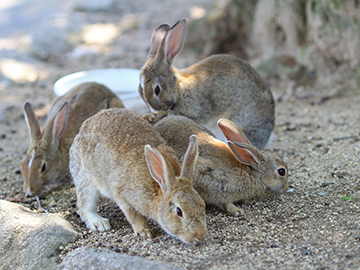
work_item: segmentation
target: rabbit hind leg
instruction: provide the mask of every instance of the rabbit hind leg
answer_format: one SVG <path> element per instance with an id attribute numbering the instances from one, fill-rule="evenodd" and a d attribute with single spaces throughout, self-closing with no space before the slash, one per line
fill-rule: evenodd
<path id="1" fill-rule="evenodd" d="M 115 97 L 111 99 L 110 99 L 108 103 L 108 108 L 124 108 L 124 106 L 122 102 L 119 98 Z"/>
<path id="2" fill-rule="evenodd" d="M 240 207 L 236 207 L 233 203 L 229 202 L 231 203 L 225 203 L 223 204 L 223 208 L 232 215 L 235 216 L 243 216 L 245 215 L 245 211 L 241 208 Z"/>

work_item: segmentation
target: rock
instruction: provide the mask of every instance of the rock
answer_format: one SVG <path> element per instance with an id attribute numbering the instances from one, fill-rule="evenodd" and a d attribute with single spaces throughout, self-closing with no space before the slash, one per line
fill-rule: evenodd
<path id="1" fill-rule="evenodd" d="M 160 270 L 176 270 L 181 269 L 174 266 L 165 263 L 155 262 L 141 257 L 135 256 L 131 256 L 117 253 L 113 251 L 107 250 L 99 250 L 86 247 L 82 247 L 77 249 L 66 256 L 63 261 L 60 265 L 58 269 L 65 270 L 82 270 L 89 269 L 93 270 L 100 269 L 112 269 L 127 270 L 136 269 L 149 270 L 153 269 Z"/>
<path id="2" fill-rule="evenodd" d="M 55 262 L 59 246 L 66 246 L 77 233 L 71 224 L 64 219 L 62 215 L 58 214 L 41 214 L 34 212 L 29 209 L 15 203 L 0 200 L 0 233 L 1 237 L 0 246 L 0 253 L 1 269 L 5 270 L 10 269 L 56 269 L 57 266 Z"/>

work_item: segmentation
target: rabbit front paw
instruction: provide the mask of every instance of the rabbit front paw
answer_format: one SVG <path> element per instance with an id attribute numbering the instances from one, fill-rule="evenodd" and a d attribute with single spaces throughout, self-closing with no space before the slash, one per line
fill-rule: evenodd
<path id="1" fill-rule="evenodd" d="M 148 228 L 144 228 L 140 230 L 135 232 L 136 235 L 147 238 L 152 238 L 153 236 L 151 230 Z"/>
<path id="2" fill-rule="evenodd" d="M 142 116 L 144 120 L 145 120 L 151 124 L 154 124 L 161 120 L 163 118 L 171 114 L 167 111 L 160 111 L 156 112 L 151 112 L 146 114 Z"/>
<path id="3" fill-rule="evenodd" d="M 223 205 L 225 206 L 224 207 L 231 215 L 236 216 L 245 216 L 245 213 L 243 209 L 239 207 L 237 207 L 232 203 L 227 203 Z"/>
<path id="4" fill-rule="evenodd" d="M 111 227 L 108 219 L 102 217 L 96 214 L 92 214 L 91 216 L 90 214 L 85 222 L 88 228 L 94 231 L 106 231 L 111 229 Z"/>

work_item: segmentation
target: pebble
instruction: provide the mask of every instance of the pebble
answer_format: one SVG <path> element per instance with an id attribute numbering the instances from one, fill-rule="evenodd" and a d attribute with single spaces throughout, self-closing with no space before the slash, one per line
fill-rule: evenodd
<path id="1" fill-rule="evenodd" d="M 310 251 L 306 248 L 305 248 L 301 250 L 302 255 L 309 255 L 310 253 Z"/>

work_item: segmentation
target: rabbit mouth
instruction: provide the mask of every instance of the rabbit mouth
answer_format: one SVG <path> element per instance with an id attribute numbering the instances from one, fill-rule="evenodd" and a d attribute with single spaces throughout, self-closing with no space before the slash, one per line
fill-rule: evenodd
<path id="1" fill-rule="evenodd" d="M 277 184 L 274 188 L 274 186 L 267 185 L 262 182 L 262 183 L 264 187 L 266 192 L 273 193 L 281 193 L 281 192 L 283 188 L 286 184 L 286 182 L 280 185 Z"/>

